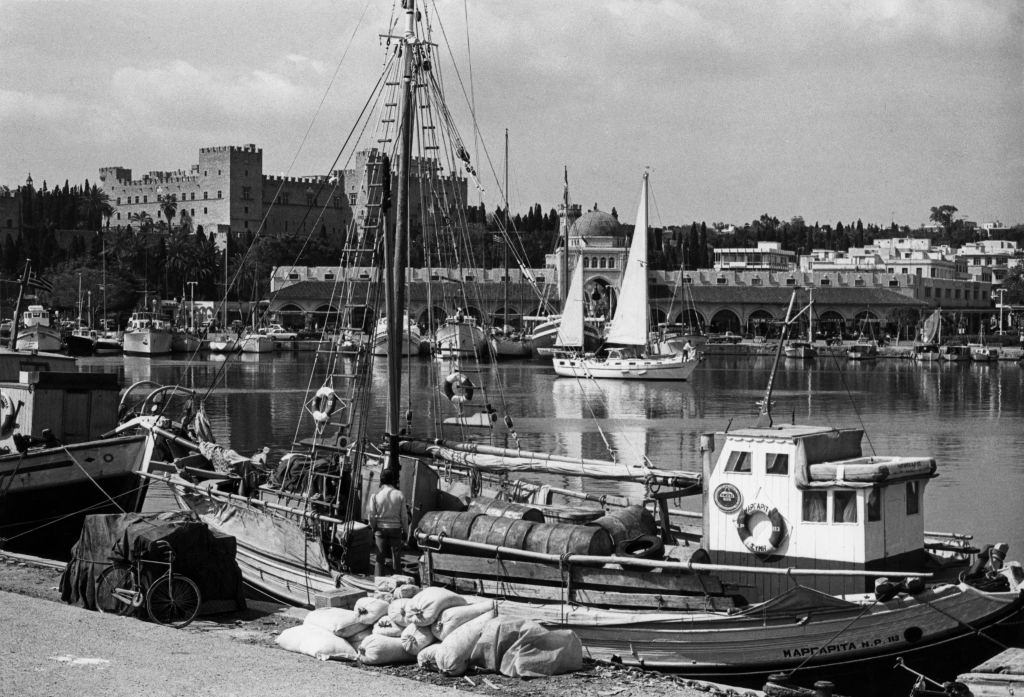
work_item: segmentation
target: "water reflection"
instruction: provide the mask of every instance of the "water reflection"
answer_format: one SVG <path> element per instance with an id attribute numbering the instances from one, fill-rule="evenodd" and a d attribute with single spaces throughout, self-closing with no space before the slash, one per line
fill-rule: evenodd
<path id="1" fill-rule="evenodd" d="M 1018 498 L 1024 479 L 1024 371 L 1014 363 L 985 364 L 888 360 L 861 362 L 823 356 L 812 362 L 784 361 L 774 384 L 776 421 L 865 428 L 865 452 L 932 455 L 938 460 L 940 476 L 931 487 L 926 513 L 928 529 L 973 531 L 979 541 L 1006 541 L 1024 557 L 1024 507 Z M 501 415 L 511 414 L 522 448 L 557 451 L 565 455 L 636 462 L 645 457 L 661 468 L 699 470 L 698 444 L 701 432 L 752 425 L 773 358 L 769 357 L 714 356 L 703 363 L 688 383 L 606 381 L 599 384 L 552 376 L 549 364 L 513 363 L 488 366 L 473 382 L 487 382 L 486 398 Z M 186 384 L 202 389 L 219 379 L 206 404 L 217 438 L 243 452 L 255 452 L 267 444 L 279 453 L 312 430 L 310 418 L 300 418 L 310 383 L 310 370 L 326 371 L 313 354 L 256 355 L 229 362 L 214 356 L 192 364 L 177 359 L 95 358 L 82 360 L 83 370 L 120 372 L 126 384 L 145 379 Z M 431 436 L 434 423 L 456 413 L 439 392 L 445 367 L 423 359 L 410 363 L 408 406 L 416 435 Z M 373 419 L 369 434 L 377 435 L 384 430 L 386 385 L 383 362 L 378 362 L 372 376 Z M 514 448 L 517 443 L 499 419 L 492 432 L 463 433 L 449 427 L 449 437 L 490 437 L 495 443 Z M 477 409 L 483 404 L 483 396 L 474 400 Z"/>

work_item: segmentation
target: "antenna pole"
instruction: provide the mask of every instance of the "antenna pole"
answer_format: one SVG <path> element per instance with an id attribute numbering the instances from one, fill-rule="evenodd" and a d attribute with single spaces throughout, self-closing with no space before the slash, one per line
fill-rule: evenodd
<path id="1" fill-rule="evenodd" d="M 765 393 L 760 408 L 759 416 L 756 426 L 760 428 L 767 428 L 773 425 L 771 413 L 771 400 L 774 380 L 776 375 L 785 342 L 788 336 L 789 329 L 792 321 L 791 317 L 796 297 L 796 289 L 794 289 L 788 307 L 771 372 L 769 376 Z"/>

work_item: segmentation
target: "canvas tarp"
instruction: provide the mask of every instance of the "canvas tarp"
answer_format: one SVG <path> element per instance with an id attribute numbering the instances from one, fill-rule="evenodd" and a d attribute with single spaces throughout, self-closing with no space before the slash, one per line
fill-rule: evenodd
<path id="1" fill-rule="evenodd" d="M 166 561 L 166 555 L 154 547 L 155 542 L 166 541 L 175 552 L 174 571 L 190 578 L 199 586 L 202 599 L 201 615 L 245 609 L 245 604 L 241 574 L 235 560 L 236 543 L 233 537 L 216 534 L 190 512 L 164 512 L 166 513 L 94 515 L 86 516 L 80 538 L 72 550 L 72 558 L 61 577 L 60 590 L 63 601 L 96 610 L 95 593 L 96 578 L 111 564 L 110 558 L 137 555 L 153 561 Z M 166 572 L 166 566 L 158 564 L 144 564 L 144 571 L 153 579 Z"/>

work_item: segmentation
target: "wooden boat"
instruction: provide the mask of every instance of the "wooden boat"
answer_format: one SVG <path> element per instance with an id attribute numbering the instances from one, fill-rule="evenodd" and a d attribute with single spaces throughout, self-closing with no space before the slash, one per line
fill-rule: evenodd
<path id="1" fill-rule="evenodd" d="M 462 357 L 471 358 L 485 356 L 487 347 L 485 331 L 477 325 L 476 317 L 463 314 L 461 310 L 454 315 L 447 317 L 443 323 L 435 330 L 433 342 L 433 354 L 440 358 L 457 358 Z"/>
<path id="2" fill-rule="evenodd" d="M 114 374 L 63 372 L 50 370 L 43 353 L 33 357 L 34 366 L 14 353 L 0 354 L 0 363 L 20 363 L 18 375 L 14 380 L 6 369 L 0 383 L 0 540 L 5 547 L 39 554 L 65 556 L 77 538 L 86 513 L 138 511 L 147 489 L 136 473 L 145 468 L 149 442 L 142 434 L 111 438 L 100 437 L 117 425 L 119 382 Z M 57 360 L 52 367 L 70 367 Z"/>
<path id="3" fill-rule="evenodd" d="M 165 468 L 154 462 L 146 478 L 167 482 L 181 506 L 197 512 L 211 528 L 237 538 L 239 564 L 249 585 L 307 607 L 330 593 L 372 590 L 369 532 L 361 510 L 383 467 L 398 469 L 422 554 L 415 568 L 421 584 L 438 583 L 499 600 L 503 612 L 575 630 L 590 656 L 637 666 L 669 668 L 701 675 L 761 676 L 776 670 L 842 669 L 864 673 L 869 661 L 937 649 L 995 626 L 1020 612 L 1021 567 L 994 556 L 971 566 L 946 564 L 947 579 L 925 568 L 929 558 L 921 502 L 936 465 L 929 457 L 866 457 L 861 450 L 862 430 L 811 426 L 774 426 L 770 415 L 772 375 L 757 426 L 702 437 L 700 472 L 598 461 L 491 445 L 414 437 L 403 418 L 401 361 L 397 351 L 388 354 L 385 441 L 365 447 L 368 414 L 356 388 L 373 387 L 370 370 L 333 362 L 322 386 L 308 395 L 305 424 L 313 434 L 271 467 L 271 478 L 261 482 L 259 456 L 251 459 L 210 442 L 197 393 L 161 387 L 143 401 L 132 423 L 174 458 Z M 413 85 L 426 80 L 434 46 L 422 32 L 415 1 L 404 2 L 401 38 L 395 40 L 383 83 L 397 86 L 398 112 L 412 118 Z M 408 232 L 402 206 L 407 200 L 411 139 L 402 135 L 398 152 L 396 244 L 385 277 L 403 280 Z M 596 496 L 527 480 L 537 472 L 576 477 L 618 479 L 642 485 L 641 497 Z M 700 548 L 670 502 L 688 496 L 700 499 Z M 389 342 L 401 342 L 403 313 L 399 281 L 388 295 Z M 460 486 L 483 511 L 466 510 L 457 495 Z M 778 366 L 792 313 L 792 303 L 774 361 Z M 158 404 L 178 422 L 151 415 Z M 382 160 L 384 181 L 392 180 L 387 158 Z"/>
<path id="4" fill-rule="evenodd" d="M 847 348 L 847 358 L 850 360 L 865 360 L 877 358 L 879 353 L 877 342 L 870 340 L 858 340 Z"/>
<path id="5" fill-rule="evenodd" d="M 969 348 L 964 345 L 958 345 L 948 344 L 940 347 L 939 352 L 939 356 L 941 360 L 951 362 L 964 362 L 972 360 Z"/>
<path id="6" fill-rule="evenodd" d="M 984 336 L 984 328 L 982 327 L 979 336 L 979 341 L 976 343 L 969 343 L 968 347 L 970 354 L 970 360 L 974 362 L 992 362 L 997 361 L 999 357 L 999 353 L 997 349 L 986 344 Z"/>
<path id="7" fill-rule="evenodd" d="M 18 331 L 17 344 L 21 349 L 51 352 L 60 351 L 63 346 L 63 342 L 59 330 L 54 327 L 50 326 L 50 313 L 41 305 L 29 305 L 22 315 L 22 328 Z"/>
<path id="8" fill-rule="evenodd" d="M 423 341 L 419 326 L 409 318 L 406 313 L 403 324 L 403 335 L 400 344 L 400 351 L 402 356 L 411 356 L 418 355 Z M 388 321 L 386 317 L 380 319 L 375 326 L 370 343 L 370 349 L 373 354 L 379 356 L 388 356 L 388 340 L 387 333 Z"/>
<path id="9" fill-rule="evenodd" d="M 607 354 L 602 356 L 587 354 L 554 356 L 551 361 L 558 376 L 599 379 L 664 380 L 685 381 L 701 362 L 695 349 L 687 353 L 669 354 L 656 353 L 657 347 L 650 344 L 648 282 L 647 273 L 648 175 L 644 172 L 640 203 L 633 238 L 623 274 L 622 286 L 609 333 L 606 338 Z M 582 256 L 576 265 L 567 302 L 567 309 L 563 316 L 561 334 L 555 346 L 582 345 L 583 314 L 582 293 L 583 283 Z"/>

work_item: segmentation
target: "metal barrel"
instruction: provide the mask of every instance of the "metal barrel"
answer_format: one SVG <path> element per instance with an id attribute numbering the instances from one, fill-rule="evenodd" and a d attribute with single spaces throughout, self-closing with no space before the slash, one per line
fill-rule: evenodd
<path id="1" fill-rule="evenodd" d="M 430 511 L 423 515 L 417 526 L 418 530 L 428 534 L 443 535 L 459 539 L 469 539 L 471 528 L 475 520 L 481 514 L 470 511 Z"/>
<path id="2" fill-rule="evenodd" d="M 523 549 L 530 551 L 559 555 L 570 554 L 606 556 L 612 553 L 614 545 L 608 532 L 599 527 L 555 523 L 557 524 L 534 524 L 527 534 Z"/>
<path id="3" fill-rule="evenodd" d="M 477 497 L 470 501 L 468 510 L 489 516 L 497 516 L 530 521 L 540 523 L 544 522 L 544 515 L 538 508 L 524 504 L 497 500 L 492 498 Z"/>
<path id="4" fill-rule="evenodd" d="M 537 524 L 531 521 L 498 516 L 480 515 L 473 521 L 469 540 L 499 546 L 503 546 L 522 549 L 529 531 Z"/>
<path id="5" fill-rule="evenodd" d="M 657 528 L 653 515 L 641 505 L 634 505 L 622 508 L 614 509 L 587 525 L 597 526 L 608 532 L 614 544 L 633 539 L 643 535 L 656 534 Z"/>

